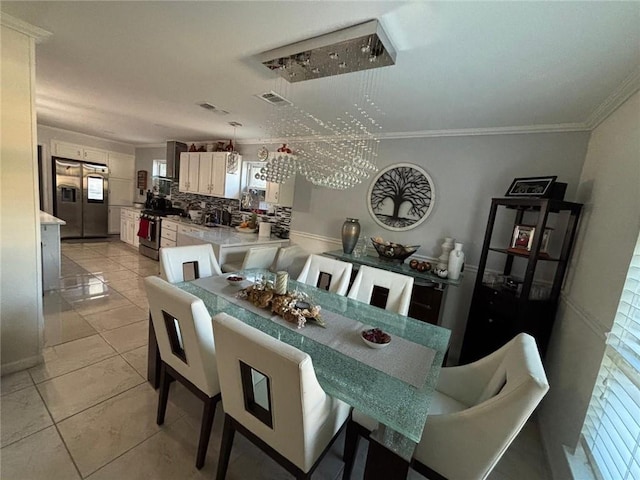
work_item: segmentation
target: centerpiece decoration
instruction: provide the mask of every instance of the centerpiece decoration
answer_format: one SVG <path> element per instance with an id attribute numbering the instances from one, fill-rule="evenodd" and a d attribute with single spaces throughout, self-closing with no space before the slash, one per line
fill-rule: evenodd
<path id="1" fill-rule="evenodd" d="M 386 241 L 381 237 L 373 237 L 371 241 L 378 254 L 381 259 L 402 264 L 404 260 L 416 252 L 420 246 L 419 245 L 409 246 L 399 244 L 392 242 Z"/>
<path id="2" fill-rule="evenodd" d="M 320 314 L 321 307 L 318 305 L 313 305 L 309 296 L 305 293 L 297 290 L 291 291 L 287 291 L 283 294 L 276 293 L 276 288 L 272 282 L 267 280 L 260 280 L 254 284 L 240 291 L 237 296 L 249 301 L 254 305 L 260 308 L 269 308 L 272 312 L 281 317 L 288 322 L 297 324 L 297 328 L 303 328 L 308 321 L 312 321 L 316 323 L 320 326 L 325 327 L 325 323 Z"/>

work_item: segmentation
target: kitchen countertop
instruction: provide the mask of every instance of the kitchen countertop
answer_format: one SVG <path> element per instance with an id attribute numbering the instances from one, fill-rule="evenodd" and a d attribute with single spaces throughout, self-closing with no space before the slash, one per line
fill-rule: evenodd
<path id="1" fill-rule="evenodd" d="M 210 228 L 206 230 L 184 234 L 208 243 L 214 243 L 221 246 L 249 246 L 255 244 L 264 245 L 275 244 L 279 245 L 289 240 L 273 236 L 267 237 L 261 237 L 256 233 L 251 234 L 238 232 L 233 228 Z"/>
<path id="2" fill-rule="evenodd" d="M 42 211 L 40 211 L 40 224 L 43 225 L 66 225 L 65 221 L 47 213 Z"/>

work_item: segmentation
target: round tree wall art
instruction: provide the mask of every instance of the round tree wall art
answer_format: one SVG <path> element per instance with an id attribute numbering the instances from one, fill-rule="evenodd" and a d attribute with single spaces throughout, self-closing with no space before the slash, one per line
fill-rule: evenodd
<path id="1" fill-rule="evenodd" d="M 435 194 L 433 181 L 427 172 L 419 166 L 406 163 L 399 163 L 387 167 L 381 170 L 374 179 L 369 188 L 368 203 L 370 213 L 376 222 L 386 229 L 396 231 L 403 231 L 415 228 L 427 218 L 433 209 Z"/>

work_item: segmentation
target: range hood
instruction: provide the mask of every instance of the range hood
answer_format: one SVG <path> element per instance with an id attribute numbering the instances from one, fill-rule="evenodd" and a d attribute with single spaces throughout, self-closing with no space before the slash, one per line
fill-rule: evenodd
<path id="1" fill-rule="evenodd" d="M 177 179 L 179 178 L 180 166 L 180 154 L 183 152 L 187 152 L 188 148 L 186 144 L 181 142 L 175 141 L 167 141 L 166 162 L 166 178 Z"/>

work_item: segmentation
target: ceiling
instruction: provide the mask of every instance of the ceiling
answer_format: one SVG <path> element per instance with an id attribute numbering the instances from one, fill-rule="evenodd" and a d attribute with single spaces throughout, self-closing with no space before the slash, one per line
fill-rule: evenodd
<path id="1" fill-rule="evenodd" d="M 51 37 L 37 45 L 36 103 L 38 123 L 137 145 L 162 143 L 168 139 L 194 141 L 232 137 L 231 120 L 244 124 L 237 131 L 238 140 L 265 139 L 264 126 L 275 108 L 253 96 L 283 86 L 256 58 L 261 52 L 372 19 L 379 19 L 397 51 L 396 65 L 379 69 L 379 104 L 385 115 L 381 120 L 383 136 L 421 136 L 439 132 L 514 129 L 527 130 L 586 130 L 611 95 L 640 76 L 640 2 L 629 2 L 347 2 L 303 1 L 151 2 L 1 2 L 0 10 L 52 33 Z M 285 91 L 321 118 L 334 117 L 347 81 L 354 82 L 353 74 L 295 83 Z M 218 116 L 197 106 L 205 100 L 230 113 Z"/>

